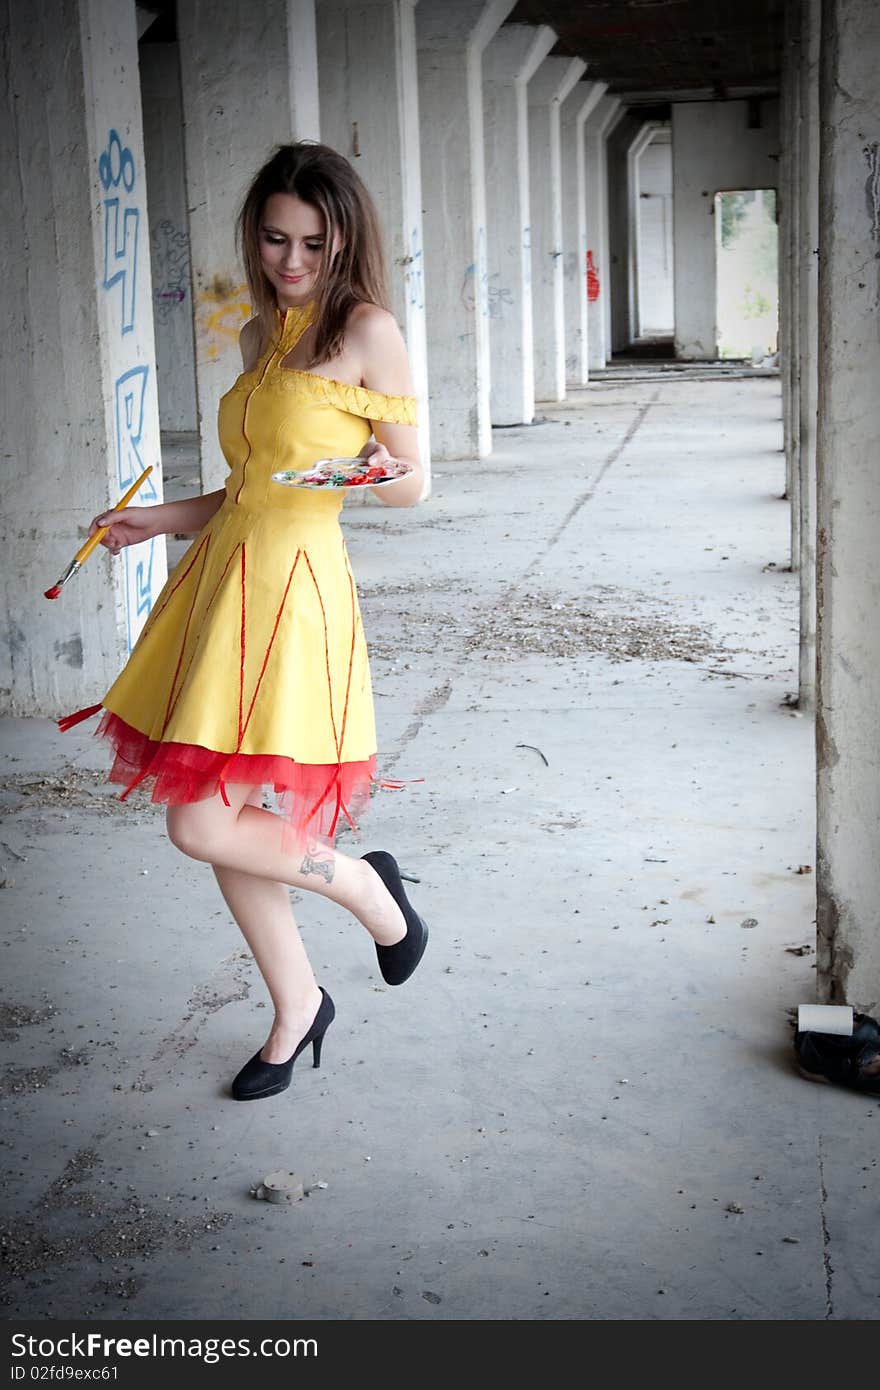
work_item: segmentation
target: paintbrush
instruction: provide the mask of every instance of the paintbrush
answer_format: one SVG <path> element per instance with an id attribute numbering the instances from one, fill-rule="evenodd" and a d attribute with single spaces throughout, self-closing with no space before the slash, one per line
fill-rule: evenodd
<path id="1" fill-rule="evenodd" d="M 105 537 L 110 527 L 105 525 L 90 536 L 79 550 L 59 581 L 44 593 L 46 599 L 55 599 L 59 596 L 64 585 L 77 573 L 84 563 Z M 154 468 L 150 464 L 111 510 L 116 511 L 123 509 L 135 494 Z"/>

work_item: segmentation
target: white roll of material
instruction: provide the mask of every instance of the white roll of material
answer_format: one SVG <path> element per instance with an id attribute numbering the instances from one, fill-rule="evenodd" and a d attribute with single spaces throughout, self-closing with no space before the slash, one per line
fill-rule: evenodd
<path id="1" fill-rule="evenodd" d="M 853 1018 L 853 1010 L 851 1006 L 835 1006 L 808 1004 L 801 1004 L 798 1009 L 798 1032 L 813 1032 L 843 1036 L 852 1036 L 854 1023 Z"/>

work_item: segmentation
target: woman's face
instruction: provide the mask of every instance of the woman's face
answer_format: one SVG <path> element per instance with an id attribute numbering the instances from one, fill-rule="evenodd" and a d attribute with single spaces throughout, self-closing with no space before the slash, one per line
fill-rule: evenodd
<path id="1" fill-rule="evenodd" d="M 260 222 L 259 241 L 262 269 L 275 292 L 280 309 L 299 306 L 308 302 L 315 294 L 326 235 L 323 215 L 313 206 L 304 202 L 294 195 L 278 193 L 269 197 L 264 205 Z"/>

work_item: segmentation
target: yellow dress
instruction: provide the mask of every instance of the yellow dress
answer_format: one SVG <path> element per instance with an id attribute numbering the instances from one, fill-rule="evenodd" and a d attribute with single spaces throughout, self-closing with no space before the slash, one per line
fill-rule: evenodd
<path id="1" fill-rule="evenodd" d="M 225 499 L 169 577 L 122 672 L 99 705 L 58 722 L 64 728 L 104 708 L 98 734 L 108 737 L 117 752 L 109 780 L 126 783 L 125 795 L 141 782 L 152 784 L 154 800 L 180 804 L 224 792 L 227 783 L 273 786 L 288 819 L 302 837 L 332 839 L 342 818 L 352 823 L 368 796 L 375 769 L 376 741 L 368 657 L 355 585 L 339 521 L 344 491 L 296 489 L 271 482 L 273 471 L 306 469 L 323 457 L 356 456 L 372 434 L 370 421 L 416 424 L 416 402 L 410 397 L 383 394 L 280 365 L 313 318 L 311 304 L 279 317 L 280 337 L 220 400 L 219 439 L 229 467 Z"/>

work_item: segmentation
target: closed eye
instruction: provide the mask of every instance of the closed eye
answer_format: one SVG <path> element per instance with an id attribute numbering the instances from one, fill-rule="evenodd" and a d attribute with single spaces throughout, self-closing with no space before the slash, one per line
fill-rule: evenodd
<path id="1" fill-rule="evenodd" d="M 264 238 L 268 244 L 275 245 L 283 245 L 287 240 L 285 236 L 267 232 L 263 232 Z M 319 252 L 323 247 L 324 241 L 304 242 L 304 246 L 311 252 Z"/>

